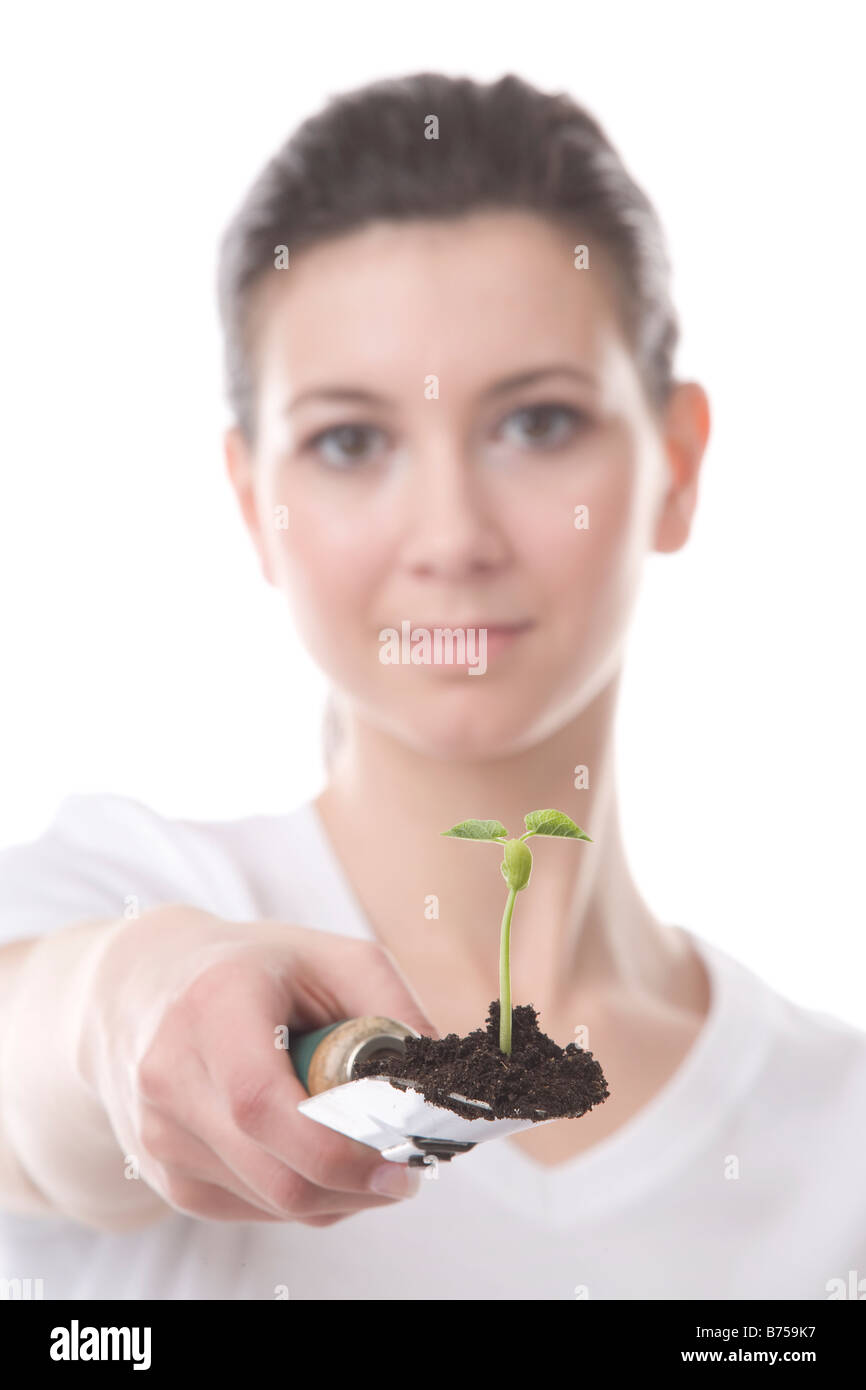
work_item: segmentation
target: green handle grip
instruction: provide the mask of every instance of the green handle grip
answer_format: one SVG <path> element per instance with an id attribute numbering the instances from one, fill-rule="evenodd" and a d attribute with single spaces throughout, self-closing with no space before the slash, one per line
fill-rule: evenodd
<path id="1" fill-rule="evenodd" d="M 334 1023 L 312 1031 L 296 1035 L 292 1041 L 290 1037 L 289 1055 L 295 1071 L 302 1085 L 306 1088 L 310 1064 L 313 1054 L 321 1041 L 336 1028 L 349 1020 L 339 1020 Z"/>

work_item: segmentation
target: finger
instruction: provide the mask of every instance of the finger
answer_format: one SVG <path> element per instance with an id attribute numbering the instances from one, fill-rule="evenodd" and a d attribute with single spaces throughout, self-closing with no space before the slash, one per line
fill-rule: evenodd
<path id="1" fill-rule="evenodd" d="M 280 992 L 273 978 L 248 972 L 234 983 L 230 1044 L 223 1031 L 202 1052 L 218 1103 L 215 1109 L 207 1108 L 192 1120 L 194 1130 L 207 1133 L 208 1142 L 245 1176 L 250 1172 L 251 1151 L 236 1145 L 239 1135 L 315 1185 L 334 1191 L 359 1194 L 368 1191 L 371 1176 L 381 1162 L 379 1151 L 323 1126 L 297 1111 L 298 1104 L 310 1097 L 295 1074 L 285 1049 L 274 1047 L 275 1016 L 280 1008 Z M 213 1017 L 223 1018 L 219 997 L 213 1003 Z M 192 1101 L 201 1104 L 197 1090 Z M 186 1111 L 177 1119 L 187 1121 Z"/>
<path id="2" fill-rule="evenodd" d="M 279 1219 L 285 1219 L 285 1212 L 263 1194 L 247 1184 L 242 1175 L 224 1163 L 209 1145 L 202 1141 L 194 1126 L 191 1130 L 154 1106 L 146 1104 L 142 1107 L 140 1123 L 141 1140 L 145 1153 L 140 1166 L 141 1175 L 148 1182 L 155 1173 L 163 1180 L 166 1173 L 212 1185 L 235 1195 L 250 1206 Z"/>
<path id="3" fill-rule="evenodd" d="M 172 1208 L 195 1218 L 222 1221 L 259 1221 L 274 1222 L 287 1220 L 285 1215 L 269 1214 L 257 1206 L 251 1205 L 219 1186 L 177 1174 L 156 1164 L 157 1169 L 161 1169 L 159 1194 Z"/>
<path id="4" fill-rule="evenodd" d="M 295 957 L 292 962 L 292 995 L 300 1001 L 306 996 L 321 1000 L 324 991 L 330 1005 L 331 1018 L 323 1021 L 371 1015 L 382 1015 L 403 1023 L 421 1034 L 438 1038 L 440 1034 L 424 1011 L 420 1001 L 391 954 L 381 943 L 365 941 L 310 929 L 298 929 L 293 935 L 293 945 L 299 931 L 309 931 L 309 943 L 302 949 L 295 948 Z"/>
<path id="5" fill-rule="evenodd" d="M 371 1207 L 392 1204 L 399 1195 L 345 1193 L 330 1189 L 305 1179 L 289 1165 L 271 1156 L 235 1129 L 230 1116 L 213 1105 L 198 1103 L 194 1114 L 189 1116 L 190 1128 L 150 1107 L 142 1119 L 142 1138 L 150 1158 L 165 1172 L 223 1188 L 262 1210 L 281 1219 L 310 1214 L 350 1213 Z M 418 1183 L 413 1173 L 406 1196 L 417 1190 Z"/>

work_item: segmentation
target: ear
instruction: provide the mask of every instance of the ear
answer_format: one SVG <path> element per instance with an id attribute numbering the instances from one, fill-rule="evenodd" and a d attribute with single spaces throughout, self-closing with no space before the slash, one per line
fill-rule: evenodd
<path id="1" fill-rule="evenodd" d="M 235 425 L 229 428 L 224 435 L 223 446 L 228 477 L 237 499 L 245 523 L 257 552 L 264 577 L 269 583 L 274 584 L 269 553 L 264 541 L 255 488 L 256 474 L 254 453 L 239 427 Z"/>
<path id="2" fill-rule="evenodd" d="M 676 384 L 666 407 L 662 424 L 663 448 L 668 467 L 668 486 L 657 517 L 654 548 L 662 553 L 680 550 L 688 538 L 697 501 L 699 472 L 710 431 L 709 401 L 703 388 L 697 382 L 684 382 Z"/>

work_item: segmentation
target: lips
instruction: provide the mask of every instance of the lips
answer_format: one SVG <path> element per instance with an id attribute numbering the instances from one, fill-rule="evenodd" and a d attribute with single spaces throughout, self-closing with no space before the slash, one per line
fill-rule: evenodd
<path id="1" fill-rule="evenodd" d="M 531 626 L 533 620 L 526 620 L 510 622 L 498 622 L 481 619 L 464 621 L 444 620 L 415 624 L 421 628 L 432 628 L 471 629 L 485 629 L 489 632 L 515 632 L 524 630 Z"/>

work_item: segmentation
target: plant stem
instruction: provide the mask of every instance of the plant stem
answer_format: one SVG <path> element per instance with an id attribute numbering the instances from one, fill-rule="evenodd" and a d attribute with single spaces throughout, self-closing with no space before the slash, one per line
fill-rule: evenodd
<path id="1" fill-rule="evenodd" d="M 512 913 L 517 893 L 512 887 L 509 891 L 501 926 L 500 958 L 500 1049 L 504 1054 L 511 1054 L 512 1015 L 510 981 L 510 930 Z"/>

